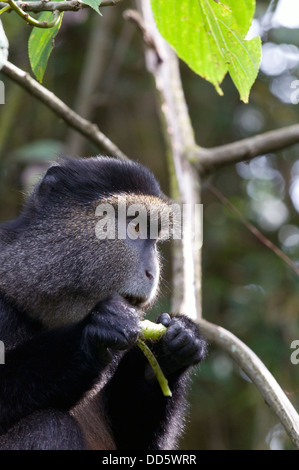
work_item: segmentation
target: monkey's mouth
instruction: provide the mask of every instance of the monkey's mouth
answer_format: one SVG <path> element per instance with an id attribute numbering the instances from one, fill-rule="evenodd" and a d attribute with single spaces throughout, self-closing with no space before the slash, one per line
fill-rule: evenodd
<path id="1" fill-rule="evenodd" d="M 142 308 L 146 306 L 147 304 L 147 298 L 133 295 L 130 295 L 126 294 L 128 295 L 123 295 L 124 298 L 130 305 Z"/>

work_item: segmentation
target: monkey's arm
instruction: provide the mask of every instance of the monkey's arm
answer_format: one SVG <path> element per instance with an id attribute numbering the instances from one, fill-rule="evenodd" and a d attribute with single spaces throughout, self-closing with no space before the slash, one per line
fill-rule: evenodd
<path id="1" fill-rule="evenodd" d="M 186 406 L 185 398 L 189 375 L 190 366 L 196 364 L 204 357 L 206 350 L 206 342 L 200 334 L 196 325 L 188 317 L 180 316 L 170 318 L 168 314 L 163 314 L 157 321 L 164 323 L 168 328 L 161 340 L 154 345 L 154 353 L 157 358 L 162 369 L 168 379 L 169 385 L 172 392 L 172 397 L 164 397 L 154 375 L 149 367 L 147 360 L 138 348 L 134 348 L 124 355 L 115 374 L 102 391 L 102 395 L 116 443 L 117 449 L 173 449 L 182 431 Z"/>
<path id="2" fill-rule="evenodd" d="M 94 383 L 111 360 L 111 354 L 107 351 L 107 347 L 118 349 L 126 349 L 135 342 L 139 331 L 138 326 L 137 315 L 128 308 L 122 317 L 116 317 L 115 310 L 115 299 L 110 298 L 100 304 L 96 312 L 92 312 L 81 322 L 68 326 L 39 333 L 21 345 L 12 350 L 7 352 L 4 365 L 0 365 L 0 434 L 7 431 L 12 425 L 25 416 L 37 410 L 49 408 L 68 410 L 72 407 L 81 399 L 85 392 L 91 389 Z"/>
<path id="3" fill-rule="evenodd" d="M 88 355 L 81 346 L 82 328 L 77 325 L 75 327 L 67 328 L 42 333 L 37 335 L 22 345 L 6 353 L 5 364 L 0 366 L 0 434 L 6 431 L 20 419 L 36 410 L 47 408 L 53 408 L 67 410 L 76 403 L 81 396 L 91 387 L 102 364 L 93 364 Z"/>

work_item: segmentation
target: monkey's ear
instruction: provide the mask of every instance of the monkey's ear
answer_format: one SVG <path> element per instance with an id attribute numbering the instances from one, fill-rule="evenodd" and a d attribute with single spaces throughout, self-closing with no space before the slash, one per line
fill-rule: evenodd
<path id="1" fill-rule="evenodd" d="M 58 165 L 52 165 L 47 171 L 37 188 L 36 193 L 37 200 L 41 200 L 48 197 L 53 190 L 57 185 L 60 179 L 63 172 L 63 169 Z"/>

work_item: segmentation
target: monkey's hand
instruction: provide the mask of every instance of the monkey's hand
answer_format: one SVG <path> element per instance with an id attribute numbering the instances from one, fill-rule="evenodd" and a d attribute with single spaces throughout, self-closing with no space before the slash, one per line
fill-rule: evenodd
<path id="1" fill-rule="evenodd" d="M 109 363 L 112 358 L 111 350 L 122 350 L 130 348 L 136 343 L 140 330 L 140 316 L 137 309 L 128 304 L 121 296 L 115 294 L 98 303 L 88 317 L 86 325 L 83 332 L 82 347 L 91 355 L 98 355 L 104 362 Z"/>
<path id="2" fill-rule="evenodd" d="M 207 347 L 206 341 L 199 331 L 198 325 L 185 315 L 179 315 L 171 316 L 166 313 L 162 313 L 156 323 L 161 323 L 168 328 L 165 333 L 157 343 L 154 352 L 163 372 L 168 376 L 177 372 L 181 372 L 190 366 L 198 364 L 206 355 Z"/>

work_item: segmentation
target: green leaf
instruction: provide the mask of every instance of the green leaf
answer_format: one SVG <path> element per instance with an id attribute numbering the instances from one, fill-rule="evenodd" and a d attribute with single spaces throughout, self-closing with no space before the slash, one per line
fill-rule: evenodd
<path id="1" fill-rule="evenodd" d="M 8 41 L 3 28 L 1 20 L 0 21 L 0 70 L 6 61 L 8 56 Z"/>
<path id="2" fill-rule="evenodd" d="M 99 12 L 99 7 L 102 1 L 103 0 L 82 0 L 82 4 L 83 3 L 90 6 L 92 8 L 99 14 L 101 15 L 100 10 Z"/>
<path id="3" fill-rule="evenodd" d="M 187 63 L 192 70 L 213 84 L 219 94 L 223 94 L 220 85 L 228 71 L 244 102 L 248 102 L 249 92 L 257 76 L 261 57 L 261 40 L 257 37 L 247 42 L 244 38 L 252 22 L 255 8 L 255 0 L 222 0 L 222 2 L 214 0 L 151 0 L 152 7 L 156 23 L 161 34 L 175 50 L 180 58 Z"/>
<path id="4" fill-rule="evenodd" d="M 58 32 L 61 25 L 63 14 L 61 14 L 58 22 L 56 26 L 49 28 L 44 29 L 42 28 L 34 27 L 30 35 L 28 44 L 29 56 L 31 67 L 34 74 L 39 81 L 42 82 L 43 78 L 50 54 L 51 54 L 54 44 L 54 40 Z M 38 19 L 41 22 L 45 21 L 49 22 L 53 20 L 53 16 L 51 12 L 43 12 Z"/>

